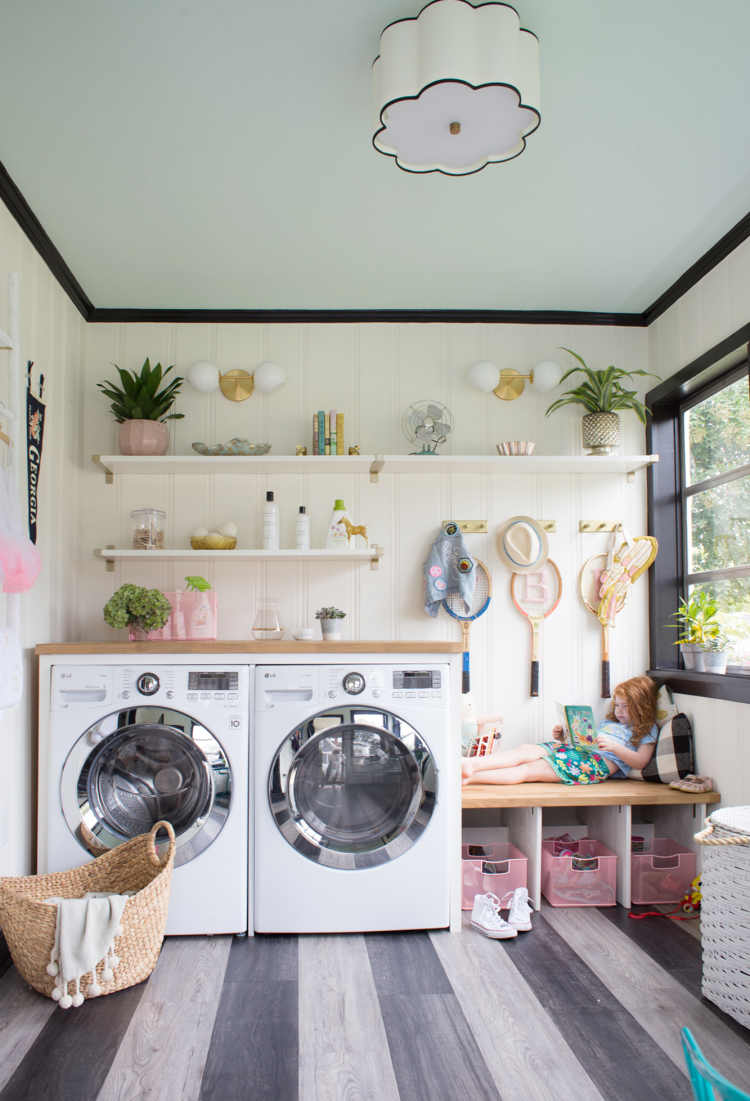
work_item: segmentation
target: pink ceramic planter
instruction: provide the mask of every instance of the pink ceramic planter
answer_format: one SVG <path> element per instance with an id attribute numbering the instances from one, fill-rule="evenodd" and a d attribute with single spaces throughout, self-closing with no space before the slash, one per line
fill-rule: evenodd
<path id="1" fill-rule="evenodd" d="M 161 455 L 167 452 L 169 444 L 169 432 L 167 424 L 151 420 L 136 419 L 123 422 L 119 429 L 119 441 L 120 453 L 124 455 Z"/>

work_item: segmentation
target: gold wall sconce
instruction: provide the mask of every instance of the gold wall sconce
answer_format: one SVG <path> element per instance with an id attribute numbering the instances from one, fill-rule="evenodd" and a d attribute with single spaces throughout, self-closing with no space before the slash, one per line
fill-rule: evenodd
<path id="1" fill-rule="evenodd" d="M 281 367 L 265 360 L 252 372 L 242 369 L 233 369 L 222 374 L 216 365 L 205 361 L 200 361 L 193 364 L 186 372 L 186 378 L 193 388 L 203 393 L 211 393 L 219 389 L 229 401 L 240 402 L 248 399 L 256 390 L 261 393 L 270 393 L 284 385 L 286 381 L 286 371 Z"/>
<path id="2" fill-rule="evenodd" d="M 563 371 L 554 361 L 541 361 L 529 373 L 524 374 L 512 368 L 501 369 L 489 361 L 481 361 L 469 367 L 466 376 L 470 385 L 483 392 L 490 393 L 505 401 L 513 401 L 523 393 L 527 380 L 538 392 L 546 392 L 555 388 L 560 383 Z"/>

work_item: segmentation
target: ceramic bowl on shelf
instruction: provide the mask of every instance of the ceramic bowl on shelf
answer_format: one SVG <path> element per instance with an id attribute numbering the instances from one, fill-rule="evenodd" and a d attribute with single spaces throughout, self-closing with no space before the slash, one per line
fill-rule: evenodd
<path id="1" fill-rule="evenodd" d="M 218 532 L 210 532 L 204 536 L 191 536 L 190 541 L 192 549 L 197 550 L 231 550 L 236 548 L 238 538 L 224 535 Z"/>
<path id="2" fill-rule="evenodd" d="M 232 438 L 228 443 L 209 445 L 202 442 L 196 442 L 192 443 L 193 450 L 202 455 L 215 456 L 219 455 L 238 456 L 259 456 L 267 454 L 271 449 L 271 443 L 252 443 L 248 440 L 243 438 Z"/>
<path id="3" fill-rule="evenodd" d="M 535 447 L 535 441 L 519 440 L 507 440 L 496 444 L 496 448 L 499 455 L 503 456 L 520 455 L 529 455 L 533 454 Z"/>

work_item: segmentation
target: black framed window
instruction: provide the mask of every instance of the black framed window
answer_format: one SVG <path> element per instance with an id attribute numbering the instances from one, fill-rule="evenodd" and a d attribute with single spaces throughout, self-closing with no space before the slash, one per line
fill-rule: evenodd
<path id="1" fill-rule="evenodd" d="M 747 343 L 750 337 L 750 324 L 717 345 L 649 393 L 646 400 L 651 410 L 647 431 L 648 451 L 660 454 L 660 460 L 648 473 L 648 531 L 659 539 L 660 551 L 650 573 L 650 629 L 651 671 L 680 692 L 750 702 L 750 380 Z M 680 599 L 702 589 L 718 599 L 721 630 L 728 637 L 730 662 L 725 675 L 682 669 L 673 618 Z"/>

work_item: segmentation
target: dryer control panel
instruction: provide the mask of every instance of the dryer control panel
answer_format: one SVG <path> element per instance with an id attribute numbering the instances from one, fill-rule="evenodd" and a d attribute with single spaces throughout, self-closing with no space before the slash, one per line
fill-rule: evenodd
<path id="1" fill-rule="evenodd" d="M 257 671 L 259 692 L 258 706 L 262 709 L 272 710 L 291 704 L 308 703 L 316 709 L 335 703 L 361 702 L 367 699 L 384 706 L 404 701 L 413 701 L 420 706 L 444 707 L 448 692 L 448 666 L 398 665 L 287 666 L 259 667 Z"/>

